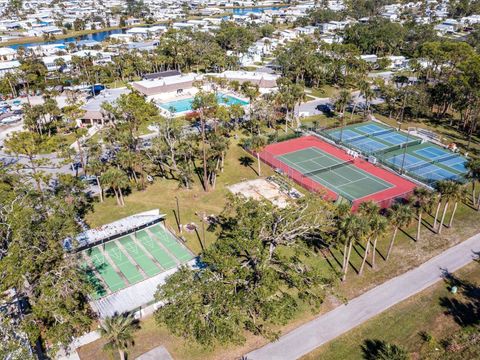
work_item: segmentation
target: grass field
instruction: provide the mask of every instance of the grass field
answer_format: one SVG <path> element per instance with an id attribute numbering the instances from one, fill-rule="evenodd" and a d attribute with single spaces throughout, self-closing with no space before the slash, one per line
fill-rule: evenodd
<path id="1" fill-rule="evenodd" d="M 425 332 L 437 339 L 446 338 L 461 329 L 452 316 L 445 314 L 447 308 L 441 305 L 443 299 L 450 299 L 454 298 L 462 302 L 466 299 L 461 294 L 453 295 L 449 292 L 446 282 L 440 282 L 394 307 L 344 335 L 317 349 L 301 359 L 306 360 L 341 360 L 345 359 L 358 360 L 364 359 L 362 351 L 362 346 L 365 340 L 381 340 L 400 345 L 412 354 L 412 359 L 422 358 L 419 353 L 424 351 L 427 344 L 422 341 L 421 333 Z M 473 282 L 480 286 L 480 264 L 472 263 L 455 273 L 456 277 Z"/>
<path id="2" fill-rule="evenodd" d="M 318 98 L 327 98 L 334 97 L 337 93 L 338 95 L 339 89 L 337 88 L 329 85 L 325 85 L 320 88 L 305 88 L 306 93 Z"/>
<path id="3" fill-rule="evenodd" d="M 386 281 L 391 278 L 403 273 L 433 257 L 447 248 L 464 240 L 478 232 L 478 222 L 480 214 L 466 205 L 462 204 L 458 207 L 454 229 L 447 229 L 440 235 L 434 235 L 428 230 L 422 227 L 423 239 L 418 243 L 413 241 L 412 236 L 415 232 L 415 224 L 406 232 L 400 232 L 391 258 L 388 263 L 383 261 L 388 246 L 389 236 L 379 240 L 379 248 L 378 267 L 374 270 L 368 266 L 362 276 L 357 276 L 355 270 L 359 269 L 362 260 L 363 248 L 357 244 L 352 252 L 351 265 L 354 270 L 350 273 L 346 282 L 338 285 L 335 290 L 335 296 L 329 296 L 326 300 L 319 313 L 313 313 L 305 306 L 288 325 L 277 328 L 284 333 L 293 329 L 340 304 L 344 299 L 351 299 Z M 189 342 L 171 335 L 165 328 L 156 326 L 153 317 L 149 317 L 141 321 L 142 328 L 135 337 L 135 346 L 130 354 L 132 358 L 157 346 L 164 345 L 176 360 L 191 360 L 209 359 L 216 360 L 237 358 L 249 351 L 266 343 L 265 339 L 247 334 L 245 345 L 224 347 L 218 346 L 211 349 L 203 349 Z M 342 258 L 340 250 L 333 249 L 331 253 L 327 252 L 319 252 L 318 259 L 328 271 L 332 269 L 339 271 Z M 102 349 L 102 340 L 83 347 L 78 351 L 82 360 L 96 360 L 100 357 L 108 358 Z M 151 194 L 151 202 L 146 200 L 147 197 L 142 195 L 141 199 L 135 198 L 135 206 L 144 209 L 159 199 L 159 195 Z M 200 247 L 198 241 L 194 236 L 190 235 L 187 242 L 193 250 L 198 251 Z M 220 194 L 212 192 L 201 199 L 222 199 Z M 127 198 L 127 207 L 119 211 L 134 213 L 129 207 L 132 202 L 131 196 Z M 195 199 L 195 206 L 201 206 L 197 199 L 193 195 L 181 198 L 185 201 Z M 105 210 L 116 211 L 117 208 L 112 201 L 109 206 L 103 204 Z M 244 156 L 243 152 L 235 148 L 229 156 Z M 212 212 L 219 210 L 221 206 L 209 203 L 209 208 Z M 243 172 L 236 164 L 238 170 L 251 177 L 255 176 L 253 170 Z M 102 217 L 97 220 L 109 218 L 113 220 L 112 214 L 97 214 Z M 188 212 L 188 216 L 198 223 L 193 210 Z M 167 202 L 163 199 L 163 204 L 170 205 L 170 215 L 173 208 L 174 202 Z M 207 240 L 209 244 L 214 238 L 214 234 L 207 233 Z M 433 218 L 427 215 L 424 222 L 431 223 Z M 232 180 L 237 177 L 231 174 L 227 177 Z M 178 195 L 187 190 L 177 190 Z M 235 164 L 231 164 L 230 171 L 235 168 Z M 225 189 L 217 188 L 223 194 Z M 199 196 L 202 192 L 193 191 Z M 267 172 L 267 166 L 262 169 Z M 109 358 L 114 359 L 115 354 Z M 171 214 L 170 221 L 174 218 Z"/>
<path id="4" fill-rule="evenodd" d="M 197 177 L 192 190 L 180 189 L 177 181 L 158 179 L 144 191 L 135 191 L 126 198 L 126 207 L 116 207 L 114 197 L 107 198 L 105 202 L 95 204 L 95 211 L 87 216 L 87 221 L 90 226 L 96 227 L 136 213 L 156 208 L 167 215 L 167 224 L 170 228 L 177 229 L 174 213 L 176 206 L 175 196 L 179 201 L 181 222 L 185 224 L 193 222 L 200 226 L 200 218 L 196 213 L 200 215 L 204 212 L 208 215 L 213 214 L 217 215 L 223 210 L 228 192 L 227 186 L 244 180 L 256 178 L 255 164 L 250 167 L 241 166 L 239 159 L 246 156 L 256 160 L 247 153 L 232 139 L 230 149 L 227 153 L 224 172 L 219 174 L 215 190 L 205 193 L 201 186 L 200 181 Z M 184 233 L 189 248 L 195 253 L 199 253 L 201 249 L 199 237 L 194 233 Z M 273 170 L 262 163 L 262 175 L 267 176 L 273 174 Z M 206 245 L 208 246 L 215 238 L 214 234 L 206 231 Z M 199 230 L 200 239 L 202 234 Z"/>
<path id="5" fill-rule="evenodd" d="M 478 232 L 478 222 L 480 214 L 465 204 L 459 204 L 453 229 L 446 229 L 441 235 L 433 235 L 427 228 L 422 228 L 423 240 L 417 244 L 412 237 L 415 232 L 415 224 L 406 232 L 400 232 L 391 258 L 387 263 L 381 258 L 386 254 L 389 236 L 379 240 L 378 267 L 374 270 L 367 266 L 363 276 L 357 276 L 356 272 L 362 260 L 363 248 L 357 244 L 352 252 L 351 263 L 354 270 L 350 272 L 347 281 L 335 287 L 335 295 L 327 298 L 319 313 L 313 313 L 305 306 L 288 325 L 277 329 L 284 333 L 339 305 L 344 299 L 351 299 L 388 280 L 424 262 L 447 248 L 464 240 Z M 175 195 L 179 200 L 182 223 L 194 222 L 200 225 L 199 218 L 195 213 L 219 214 L 225 204 L 226 186 L 243 180 L 256 178 L 255 164 L 250 167 L 241 166 L 238 159 L 249 155 L 233 141 L 227 155 L 224 172 L 219 176 L 216 189 L 206 193 L 201 189 L 198 178 L 192 190 L 180 189 L 175 181 L 158 180 L 145 191 L 139 192 L 135 191 L 126 198 L 126 206 L 122 208 L 115 205 L 114 198 L 109 198 L 104 204 L 95 204 L 95 213 L 89 215 L 87 219 L 90 225 L 97 226 L 145 210 L 157 208 L 167 214 L 167 222 L 172 228 L 176 226 L 173 213 L 175 206 Z M 171 335 L 165 328 L 157 326 L 151 316 L 141 321 L 142 329 L 135 335 L 135 346 L 129 355 L 131 359 L 159 345 L 164 345 L 176 360 L 189 359 L 210 359 L 214 360 L 238 358 L 243 354 L 266 343 L 265 339 L 247 334 L 247 341 L 243 346 L 215 347 L 211 349 L 203 349 L 190 342 Z M 83 347 L 78 351 L 82 360 L 113 359 L 118 355 L 108 355 L 102 351 L 102 341 L 100 340 Z M 327 270 L 333 269 L 339 271 L 342 257 L 341 251 L 334 249 L 330 252 L 318 252 L 318 259 Z M 187 246 L 196 253 L 202 249 L 197 234 L 186 234 Z M 215 239 L 215 234 L 206 231 L 206 245 L 211 244 Z M 262 174 L 266 176 L 274 172 L 262 163 Z M 427 224 L 432 224 L 432 217 L 427 215 L 424 220 Z"/>

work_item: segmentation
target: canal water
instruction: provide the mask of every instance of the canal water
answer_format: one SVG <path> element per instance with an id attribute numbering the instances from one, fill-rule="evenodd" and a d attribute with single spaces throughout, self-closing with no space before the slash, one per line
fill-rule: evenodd
<path id="1" fill-rule="evenodd" d="M 104 41 L 108 37 L 113 34 L 125 33 L 125 30 L 119 29 L 115 29 L 117 30 L 102 31 L 91 34 L 84 35 L 76 37 L 71 37 L 55 40 L 49 41 L 20 44 L 9 45 L 10 48 L 17 49 L 20 47 L 25 47 L 42 45 L 51 44 L 65 44 L 71 42 L 75 42 L 81 40 L 92 40 L 100 42 Z M 261 13 L 267 10 L 278 10 L 283 7 L 277 7 L 274 6 L 270 7 L 262 7 L 242 8 L 232 9 L 234 15 L 244 15 L 250 13 Z"/>
<path id="2" fill-rule="evenodd" d="M 249 13 L 262 13 L 267 10 L 278 10 L 283 8 L 281 7 L 276 7 L 272 6 L 274 7 L 261 7 L 243 8 L 239 8 L 233 9 L 233 14 L 236 15 L 245 15 Z"/>
<path id="3" fill-rule="evenodd" d="M 18 49 L 20 47 L 25 47 L 42 45 L 51 44 L 65 44 L 71 42 L 75 42 L 81 40 L 92 40 L 100 42 L 104 40 L 109 36 L 113 34 L 119 34 L 125 31 L 121 29 L 114 29 L 116 30 L 102 31 L 91 34 L 84 35 L 76 37 L 71 37 L 43 42 L 37 42 L 21 44 L 10 45 L 9 47 L 14 49 Z"/>

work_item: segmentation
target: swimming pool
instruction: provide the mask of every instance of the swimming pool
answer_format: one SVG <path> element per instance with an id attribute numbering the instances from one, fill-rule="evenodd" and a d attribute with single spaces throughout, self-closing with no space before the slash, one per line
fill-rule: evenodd
<path id="1" fill-rule="evenodd" d="M 169 111 L 173 110 L 173 113 L 180 113 L 190 111 L 192 110 L 192 105 L 194 98 L 190 98 L 162 103 L 160 105 L 161 108 Z M 230 95 L 226 95 L 221 93 L 217 93 L 217 100 L 220 105 L 225 105 L 229 106 L 231 105 L 238 104 L 243 106 L 249 104 L 249 102 L 237 98 Z"/>

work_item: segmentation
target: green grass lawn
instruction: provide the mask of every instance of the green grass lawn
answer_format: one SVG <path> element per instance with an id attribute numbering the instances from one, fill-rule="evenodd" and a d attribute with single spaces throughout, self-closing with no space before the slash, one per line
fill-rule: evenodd
<path id="1" fill-rule="evenodd" d="M 362 247 L 358 244 L 352 252 L 351 265 L 347 281 L 336 286 L 333 296 L 328 297 L 318 313 L 313 313 L 305 304 L 288 325 L 277 328 L 283 333 L 288 332 L 322 313 L 326 312 L 339 305 L 344 299 L 351 299 L 386 281 L 391 278 L 401 274 L 433 257 L 447 248 L 464 240 L 478 232 L 478 222 L 480 214 L 462 203 L 459 207 L 453 229 L 447 229 L 440 235 L 433 235 L 428 229 L 422 228 L 423 238 L 418 244 L 410 238 L 415 231 L 415 223 L 406 233 L 400 232 L 390 260 L 386 263 L 381 256 L 385 256 L 389 240 L 389 235 L 379 240 L 377 262 L 378 267 L 374 270 L 367 266 L 362 277 L 356 274 L 362 259 Z M 175 359 L 212 359 L 216 360 L 238 358 L 243 354 L 268 342 L 263 338 L 246 333 L 246 343 L 241 346 L 217 346 L 211 349 L 204 349 L 184 340 L 171 335 L 165 328 L 156 326 L 152 316 L 142 320 L 142 330 L 136 335 L 134 348 L 131 354 L 134 357 L 159 345 L 164 345 Z M 327 251 L 320 251 L 317 258 L 323 265 L 326 271 L 339 270 L 342 259 L 340 250 L 333 249 L 331 253 Z M 79 353 L 82 360 L 95 360 L 104 355 L 101 340 L 80 348 Z M 111 213 L 105 214 L 98 212 L 97 219 L 101 223 L 115 219 Z M 147 209 L 150 203 L 145 200 L 135 199 L 138 211 Z M 198 240 L 190 236 L 187 243 L 192 250 L 199 251 Z M 173 202 L 166 202 L 170 208 L 168 213 L 170 223 L 173 227 Z M 185 213 L 185 217 L 197 222 L 193 209 Z M 222 202 L 221 197 L 212 194 L 205 195 L 203 199 L 215 199 Z M 112 202 L 106 208 L 113 212 L 120 208 L 115 207 Z M 220 210 L 222 206 L 210 204 L 212 211 Z M 194 206 L 198 206 L 199 198 L 192 197 L 182 199 L 194 199 Z M 364 340 L 358 337 L 358 343 L 351 340 L 353 348 Z M 208 234 L 208 242 L 214 241 L 214 234 Z M 397 316 L 389 316 L 394 327 Z M 160 199 L 155 194 L 151 201 L 165 201 Z M 410 316 L 404 321 L 415 320 L 417 316 Z M 371 334 L 384 334 L 381 329 Z M 131 205 L 131 200 L 127 197 L 127 208 Z M 426 222 L 431 222 L 431 217 L 426 216 Z M 137 212 L 129 210 L 124 214 Z M 323 359 L 323 357 L 313 357 L 312 359 Z"/>
<path id="2" fill-rule="evenodd" d="M 341 126 L 341 119 L 336 115 L 331 116 L 327 116 L 323 114 L 319 114 L 306 117 L 301 120 L 302 124 L 310 128 L 332 128 Z M 355 113 L 352 118 L 349 112 L 345 117 L 345 124 L 347 125 L 359 122 L 363 120 L 363 113 Z"/>
<path id="3" fill-rule="evenodd" d="M 422 341 L 421 333 L 425 332 L 437 339 L 445 338 L 460 330 L 460 326 L 455 322 L 452 316 L 446 315 L 446 308 L 441 305 L 441 298 L 454 298 L 460 301 L 466 300 L 462 294 L 451 295 L 446 282 L 440 282 L 397 305 L 367 322 L 321 347 L 301 359 L 306 360 L 341 360 L 345 359 L 358 360 L 364 359 L 362 352 L 362 346 L 365 340 L 382 340 L 402 346 L 411 353 L 412 359 L 423 358 L 420 354 L 427 350 L 427 344 Z M 480 266 L 476 263 L 472 263 L 460 270 L 455 274 L 458 278 L 467 280 L 480 285 Z"/>
<path id="4" fill-rule="evenodd" d="M 219 174 L 217 181 L 216 188 L 206 193 L 201 186 L 200 180 L 196 178 L 192 190 L 179 188 L 178 182 L 174 180 L 155 179 L 155 182 L 144 191 L 135 191 L 125 198 L 126 206 L 120 207 L 116 205 L 114 197 L 108 197 L 104 203 L 97 203 L 93 212 L 87 216 L 87 222 L 93 227 L 99 226 L 139 212 L 157 208 L 167 215 L 167 224 L 172 228 L 177 228 L 174 213 L 176 205 L 175 197 L 178 197 L 179 201 L 181 220 L 183 224 L 194 222 L 199 226 L 200 222 L 198 214 L 204 213 L 218 215 L 223 209 L 228 191 L 227 186 L 244 180 L 256 178 L 256 158 L 251 168 L 240 165 L 239 158 L 246 156 L 252 157 L 240 147 L 233 138 L 226 158 L 224 172 Z M 188 247 L 197 254 L 201 249 L 199 239 L 195 233 L 185 233 Z M 262 163 L 262 175 L 267 176 L 273 174 L 273 170 Z M 206 232 L 207 246 L 215 239 L 214 233 Z"/>
<path id="5" fill-rule="evenodd" d="M 339 91 L 339 89 L 335 87 L 329 85 L 325 85 L 320 88 L 305 88 L 305 89 L 307 93 L 319 98 L 327 98 L 334 97 Z"/>
<path id="6" fill-rule="evenodd" d="M 219 174 L 216 189 L 206 193 L 201 188 L 199 179 L 195 179 L 195 186 L 190 190 L 179 188 L 177 181 L 157 179 L 146 191 L 135 191 L 125 198 L 126 207 L 116 207 L 114 198 L 108 198 L 105 203 L 95 205 L 95 212 L 87 216 L 87 222 L 92 226 L 98 226 L 138 212 L 158 208 L 167 215 L 167 224 L 172 228 L 176 228 L 174 213 L 176 196 L 179 200 L 182 223 L 194 222 L 200 224 L 198 214 L 202 213 L 218 215 L 226 205 L 227 186 L 244 180 L 256 178 L 256 163 L 249 167 L 240 166 L 240 157 L 249 156 L 233 139 L 227 154 L 224 173 Z M 411 236 L 415 233 L 415 223 L 406 232 L 400 231 L 389 263 L 383 260 L 388 246 L 389 235 L 379 240 L 377 262 L 378 267 L 374 270 L 367 264 L 364 274 L 358 277 L 357 273 L 363 254 L 363 246 L 356 245 L 351 258 L 351 267 L 347 281 L 338 285 L 335 289 L 335 296 L 329 296 L 320 313 L 327 311 L 340 304 L 343 299 L 351 299 L 388 280 L 417 266 L 448 248 L 468 238 L 478 232 L 478 224 L 480 213 L 464 204 L 459 204 L 453 229 L 447 229 L 440 235 L 435 235 L 426 228 L 422 228 L 423 239 L 416 243 Z M 143 330 L 136 335 L 134 354 L 138 355 L 159 345 L 165 345 L 175 359 L 228 359 L 237 358 L 248 351 L 267 343 L 265 339 L 248 334 L 246 343 L 242 346 L 216 347 L 206 350 L 171 335 L 163 328 L 157 328 L 152 317 L 142 320 Z M 317 259 L 327 271 L 339 271 L 342 258 L 340 249 L 318 251 Z M 284 333 L 316 317 L 319 313 L 313 313 L 305 306 L 288 325 L 277 329 Z M 104 356 L 101 348 L 102 342 L 98 341 L 81 348 L 80 353 L 82 359 L 97 359 Z M 187 246 L 196 254 L 202 250 L 199 238 L 195 233 L 185 234 Z M 206 231 L 206 246 L 216 240 L 216 234 Z M 267 176 L 273 174 L 273 170 L 262 163 L 262 175 Z M 433 217 L 426 215 L 424 221 L 431 224 Z"/>

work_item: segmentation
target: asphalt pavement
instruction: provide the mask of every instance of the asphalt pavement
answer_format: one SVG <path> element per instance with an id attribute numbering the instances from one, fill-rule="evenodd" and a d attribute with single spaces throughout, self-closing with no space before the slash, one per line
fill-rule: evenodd
<path id="1" fill-rule="evenodd" d="M 480 233 L 447 250 L 418 267 L 388 281 L 378 286 L 358 297 L 311 321 L 283 336 L 278 341 L 273 342 L 246 355 L 247 360 L 284 360 L 297 359 L 307 354 L 316 348 L 334 339 L 406 299 L 418 293 L 442 279 L 446 273 L 453 272 L 473 261 L 480 253 Z"/>

